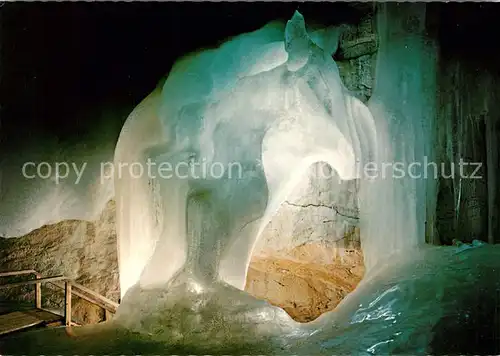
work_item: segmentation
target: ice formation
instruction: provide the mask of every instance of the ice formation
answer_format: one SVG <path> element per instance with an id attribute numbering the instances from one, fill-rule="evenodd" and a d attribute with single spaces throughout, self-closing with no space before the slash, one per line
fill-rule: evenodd
<path id="1" fill-rule="evenodd" d="M 402 329 L 401 313 L 408 313 L 405 297 L 413 298 L 413 282 L 404 271 L 419 268 L 427 253 L 418 247 L 425 241 L 426 221 L 432 220 L 435 201 L 435 181 L 411 175 L 411 163 L 432 160 L 434 109 L 434 46 L 425 36 L 425 7 L 420 3 L 401 7 L 382 7 L 379 22 L 380 43 L 375 90 L 368 107 L 348 93 L 341 82 L 337 66 L 328 52 L 309 38 L 302 15 L 296 13 L 284 29 L 278 24 L 271 24 L 258 31 L 234 39 L 217 49 L 190 56 L 177 63 L 161 89 L 153 93 L 131 116 L 124 128 L 117 147 L 116 162 L 151 159 L 157 166 L 166 162 L 172 167 L 184 163 L 186 177 L 173 176 L 168 179 L 136 179 L 127 175 L 116 180 L 119 209 L 120 270 L 123 299 L 115 321 L 128 329 L 148 334 L 177 346 L 199 344 L 218 346 L 230 342 L 243 343 L 250 334 L 271 347 L 288 347 L 306 337 L 314 337 L 323 350 L 361 350 L 391 352 L 421 332 L 421 340 L 407 349 L 419 353 L 430 341 L 430 331 L 417 328 Z M 307 325 L 298 325 L 279 309 L 242 294 L 250 256 L 262 230 L 309 166 L 318 161 L 328 162 L 342 179 L 361 179 L 360 205 L 362 229 L 362 246 L 368 269 L 368 275 L 354 293 L 343 301 L 336 310 Z M 220 177 L 203 176 L 203 164 L 228 166 L 239 163 L 239 176 L 227 169 Z M 341 331 L 348 335 L 363 331 L 368 337 L 355 349 L 346 338 L 329 339 Z M 424 310 L 430 324 L 439 321 L 440 312 L 420 307 L 415 316 Z M 390 327 L 391 333 L 377 335 L 380 327 Z M 397 268 L 397 272 L 389 268 L 389 259 Z M 392 166 L 398 162 L 403 175 Z M 401 324 L 395 329 L 391 326 L 399 320 Z M 365 170 L 370 163 L 375 171 Z M 431 283 L 423 277 L 421 284 Z"/>
<path id="2" fill-rule="evenodd" d="M 436 162 L 433 146 L 435 127 L 435 104 L 436 90 L 435 85 L 436 49 L 431 39 L 426 36 L 425 19 L 425 7 L 420 4 L 408 4 L 404 6 L 383 6 L 378 17 L 378 35 L 380 42 L 377 60 L 375 86 L 368 105 L 375 119 L 377 136 L 377 153 L 375 163 L 377 179 L 368 179 L 361 185 L 360 206 L 363 249 L 366 255 L 366 268 L 371 268 L 381 260 L 386 260 L 391 253 L 404 251 L 424 243 L 426 233 L 432 235 L 434 223 L 437 180 L 434 175 L 439 173 L 432 164 Z"/>
<path id="3" fill-rule="evenodd" d="M 157 169 L 163 162 L 171 167 L 190 166 L 188 179 L 174 176 L 163 180 L 155 170 L 156 179 L 121 176 L 116 181 L 119 211 L 120 281 L 123 295 L 137 281 L 145 289 L 169 283 L 176 273 L 187 274 L 203 285 L 219 280 L 243 290 L 246 273 L 253 248 L 263 229 L 290 192 L 312 163 L 320 161 L 328 162 L 343 179 L 359 178 L 358 165 L 375 151 L 374 124 L 370 112 L 362 103 L 348 94 L 341 82 L 337 67 L 330 54 L 319 47 L 308 36 L 302 15 L 297 12 L 284 29 L 278 24 L 271 24 L 253 33 L 236 38 L 217 49 L 185 58 L 175 65 L 161 91 L 148 98 L 131 116 L 124 128 L 117 146 L 115 167 L 124 161 L 137 161 L 145 164 L 149 158 Z M 203 176 L 202 167 L 222 166 L 225 170 L 221 177 Z M 147 109 L 158 105 L 159 100 L 161 108 L 158 114 L 148 116 Z"/>
<path id="4" fill-rule="evenodd" d="M 417 16 L 412 28 L 405 27 L 408 14 L 384 14 L 398 19 L 398 26 L 387 27 L 388 20 L 382 18 L 380 30 L 381 41 L 376 85 L 369 109 L 346 91 L 341 82 L 337 67 L 331 56 L 312 41 L 306 31 L 303 19 L 298 12 L 285 28 L 273 23 L 256 32 L 238 37 L 217 49 L 190 56 L 176 64 L 161 91 L 157 90 L 131 116 L 124 128 L 117 147 L 116 163 L 153 160 L 156 166 L 168 162 L 171 167 L 188 162 L 193 167 L 218 164 L 230 169 L 219 178 L 161 179 L 136 178 L 121 175 L 117 181 L 117 198 L 119 207 L 120 263 L 122 295 L 139 280 L 142 287 L 162 285 L 182 270 L 195 275 L 201 281 L 222 280 L 242 290 L 245 276 L 252 250 L 262 230 L 310 165 L 318 161 L 328 162 L 343 179 L 363 178 L 360 202 L 363 228 L 363 249 L 369 269 L 392 253 L 416 246 L 424 241 L 428 211 L 433 211 L 435 189 L 433 181 L 409 176 L 411 163 L 432 159 L 433 89 L 432 77 L 434 61 L 433 46 L 424 38 L 425 8 L 406 9 Z M 407 175 L 394 178 L 394 170 L 384 168 L 386 163 L 401 164 Z M 375 164 L 377 177 L 373 178 L 365 171 L 369 163 Z M 152 114 L 148 111 L 159 106 L 162 110 Z M 236 162 L 240 171 L 230 171 Z"/>

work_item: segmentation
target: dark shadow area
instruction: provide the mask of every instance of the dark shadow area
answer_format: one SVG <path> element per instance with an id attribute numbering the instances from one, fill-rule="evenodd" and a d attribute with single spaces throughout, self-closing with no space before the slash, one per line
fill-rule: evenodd
<path id="1" fill-rule="evenodd" d="M 118 133 L 128 112 L 152 91 L 177 58 L 200 48 L 212 47 L 232 36 L 258 29 L 270 21 L 279 19 L 288 20 L 297 8 L 312 22 L 326 24 L 357 21 L 361 13 L 370 9 L 366 4 L 358 7 L 345 3 L 172 3 L 80 3 L 6 3 L 0 8 L 1 24 L 1 108 L 3 140 L 15 141 L 26 137 L 20 131 L 29 131 L 31 135 L 46 131 L 61 138 L 77 140 L 93 129 L 100 109 L 106 107 L 115 112 L 120 108 L 123 112 L 106 125 Z"/>

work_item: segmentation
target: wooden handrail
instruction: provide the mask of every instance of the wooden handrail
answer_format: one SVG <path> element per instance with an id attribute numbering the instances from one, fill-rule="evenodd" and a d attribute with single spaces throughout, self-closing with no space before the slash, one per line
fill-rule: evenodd
<path id="1" fill-rule="evenodd" d="M 107 304 L 115 308 L 115 312 L 117 307 L 118 309 L 119 304 L 97 293 L 82 285 L 75 282 L 72 282 L 73 287 L 79 289 L 84 292 L 89 294 L 93 297 L 99 299 L 105 304 Z M 107 309 L 111 312 L 112 310 Z"/>
<path id="2" fill-rule="evenodd" d="M 0 274 L 0 277 L 15 276 L 15 275 L 30 274 L 36 274 L 38 273 L 34 270 L 22 270 L 18 271 L 2 272 Z"/>
<path id="3" fill-rule="evenodd" d="M 26 274 L 34 274 L 36 279 L 40 279 L 41 275 L 37 272 L 35 270 L 29 269 L 31 270 L 24 270 L 16 271 L 4 272 L 0 273 L 0 277 L 4 277 L 21 275 Z M 41 309 L 41 284 L 38 280 L 35 284 L 36 284 L 35 289 L 35 304 L 36 308 Z"/>
<path id="4" fill-rule="evenodd" d="M 65 325 L 67 327 L 71 326 L 71 309 L 72 311 L 71 304 L 71 296 L 72 286 L 70 282 L 66 280 L 65 285 L 65 307 L 64 311 Z"/>
<path id="5" fill-rule="evenodd" d="M 4 288 L 17 286 L 24 285 L 36 284 L 38 283 L 54 281 L 61 280 L 68 280 L 68 278 L 62 275 L 58 275 L 60 276 L 55 276 L 25 281 L 16 282 L 12 283 L 4 284 L 0 285 L 0 289 Z"/>
<path id="6" fill-rule="evenodd" d="M 65 319 L 65 325 L 68 326 L 72 325 L 71 318 L 71 295 L 73 294 L 83 299 L 104 309 L 105 311 L 106 319 L 109 319 L 108 312 L 115 314 L 119 304 L 99 294 L 84 286 L 73 281 L 69 278 L 62 275 L 42 278 L 38 272 L 34 270 L 22 270 L 20 271 L 0 272 L 0 277 L 14 276 L 26 274 L 35 274 L 36 279 L 26 281 L 16 282 L 4 284 L 0 284 L 0 289 L 17 286 L 24 285 L 36 284 L 35 295 L 35 303 L 37 308 L 41 309 L 41 283 L 46 282 L 65 290 L 65 311 L 64 315 Z M 59 281 L 64 281 L 64 284 L 57 282 Z M 79 289 L 81 291 L 76 291 L 75 289 Z"/>
<path id="7" fill-rule="evenodd" d="M 104 300 L 105 298 L 106 302 L 97 299 L 99 298 L 93 299 L 86 295 L 75 290 L 76 289 L 80 289 L 81 285 L 74 283 L 72 283 L 73 288 L 71 292 L 76 296 L 86 300 L 91 303 L 96 305 L 114 314 L 119 304 L 112 301 L 94 292 L 96 294 L 100 296 Z M 51 284 L 61 289 L 65 289 L 65 285 L 60 283 L 54 282 L 48 282 Z"/>

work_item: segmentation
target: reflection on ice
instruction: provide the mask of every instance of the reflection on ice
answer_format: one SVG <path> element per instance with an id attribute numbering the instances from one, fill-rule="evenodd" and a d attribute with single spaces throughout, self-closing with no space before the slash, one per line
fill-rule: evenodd
<path id="1" fill-rule="evenodd" d="M 180 286 L 168 292 L 164 289 L 140 291 L 144 304 L 124 304 L 122 312 L 131 313 L 142 320 L 143 330 L 132 330 L 123 325 L 120 316 L 102 325 L 73 328 L 74 337 L 69 337 L 63 328 L 33 332 L 2 340 L 3 353 L 52 354 L 121 354 L 125 353 L 196 354 L 325 354 L 410 354 L 477 353 L 498 354 L 500 347 L 497 336 L 498 324 L 496 314 L 498 289 L 500 291 L 500 247 L 486 245 L 457 254 L 457 247 L 433 247 L 418 249 L 410 256 L 393 257 L 379 272 L 364 281 L 336 309 L 307 324 L 296 323 L 283 311 L 227 285 L 215 285 L 199 294 Z"/>

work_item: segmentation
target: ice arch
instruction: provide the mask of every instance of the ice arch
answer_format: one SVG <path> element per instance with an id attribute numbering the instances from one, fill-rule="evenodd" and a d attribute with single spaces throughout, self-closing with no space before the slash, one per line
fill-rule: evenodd
<path id="1" fill-rule="evenodd" d="M 360 165 L 372 159 L 376 144 L 373 119 L 368 109 L 343 88 L 335 62 L 331 59 L 332 41 L 322 41 L 329 44 L 327 52 L 314 43 L 307 33 L 302 15 L 297 12 L 285 27 L 274 22 L 257 31 L 235 38 L 218 48 L 185 58 L 175 65 L 162 88 L 158 88 L 131 114 L 121 133 L 115 155 L 115 178 L 118 220 L 120 284 L 123 296 L 138 281 L 142 289 L 155 287 L 176 279 L 190 278 L 201 287 L 219 279 L 243 290 L 252 249 L 265 226 L 309 166 L 315 162 L 322 161 L 329 163 L 343 179 L 358 178 Z M 124 164 L 154 167 L 139 177 L 129 170 L 120 171 L 116 167 Z M 224 173 L 216 177 L 207 173 L 207 167 L 224 167 Z M 170 168 L 172 175 L 161 177 L 159 167 Z"/>

